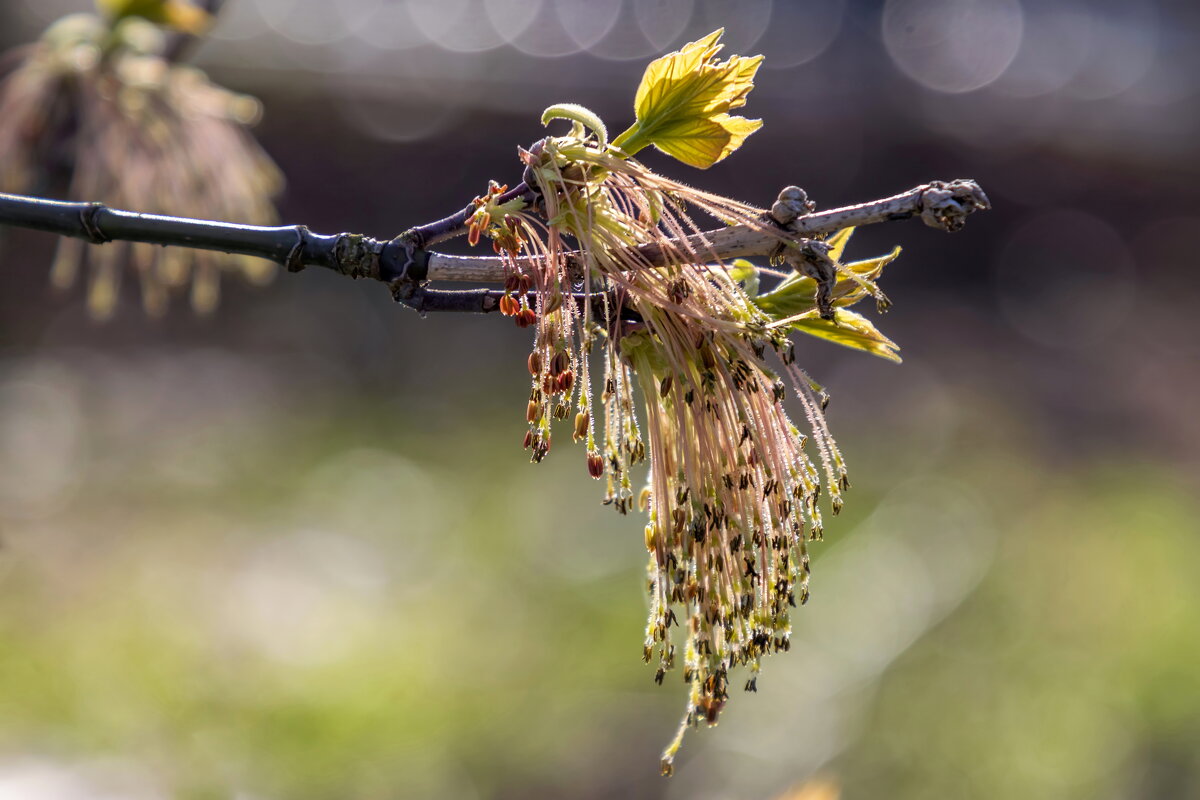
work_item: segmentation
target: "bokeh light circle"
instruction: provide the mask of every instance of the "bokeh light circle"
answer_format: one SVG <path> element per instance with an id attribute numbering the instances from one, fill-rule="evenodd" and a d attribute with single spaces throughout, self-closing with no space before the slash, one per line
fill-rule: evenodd
<path id="1" fill-rule="evenodd" d="M 351 34 L 347 21 L 354 15 L 346 2 L 307 3 L 302 0 L 255 0 L 260 15 L 277 34 L 302 45 L 324 45 L 340 41 Z"/>
<path id="2" fill-rule="evenodd" d="M 531 22 L 511 33 L 513 23 L 511 10 L 515 1 L 524 6 L 533 5 L 526 0 L 505 0 L 499 3 L 494 0 L 487 5 L 487 13 L 498 31 L 509 39 L 512 45 L 526 54 L 541 57 L 561 57 L 589 49 L 606 37 L 615 25 L 622 10 L 622 0 L 539 0 Z"/>
<path id="3" fill-rule="evenodd" d="M 491 49 L 505 43 L 506 39 L 494 30 L 483 7 L 482 0 L 409 0 L 409 11 L 414 23 L 431 42 L 452 51 L 473 52 Z"/>
<path id="4" fill-rule="evenodd" d="M 757 46 L 772 20 L 773 6 L 782 4 L 767 0 L 739 0 L 736 4 L 725 2 L 710 2 L 701 5 L 697 18 L 699 24 L 691 29 L 692 39 L 698 38 L 717 28 L 725 28 L 723 40 L 725 54 L 754 55 L 758 53 Z"/>
<path id="5" fill-rule="evenodd" d="M 1016 97 L 1036 97 L 1056 92 L 1073 80 L 1091 56 L 1094 45 L 1092 14 L 1079 4 L 1065 0 L 1052 6 L 1032 8 L 1027 11 L 1022 42 L 1015 59 L 993 88 L 1005 94 Z"/>
<path id="6" fill-rule="evenodd" d="M 909 77 L 928 89 L 949 93 L 959 93 L 977 90 L 995 81 L 1009 66 L 1018 52 L 1023 34 L 1023 12 L 1017 0 L 889 0 L 882 15 L 882 33 L 886 49 L 897 67 Z"/>
<path id="7" fill-rule="evenodd" d="M 611 60 L 642 60 L 654 58 L 671 48 L 687 29 L 695 11 L 695 0 L 632 0 L 624 3 L 616 22 L 605 37 L 587 49 L 592 55 Z"/>
<path id="8" fill-rule="evenodd" d="M 798 66 L 813 60 L 826 51 L 840 32 L 845 11 L 845 0 L 815 0 L 811 2 L 777 2 L 773 8 L 769 24 L 758 43 L 759 51 L 765 55 L 764 67 L 774 69 L 784 69 Z"/>

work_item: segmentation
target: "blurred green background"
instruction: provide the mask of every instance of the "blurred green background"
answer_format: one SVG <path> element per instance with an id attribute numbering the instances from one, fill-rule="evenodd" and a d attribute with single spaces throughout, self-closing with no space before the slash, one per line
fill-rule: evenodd
<path id="1" fill-rule="evenodd" d="M 702 174 L 651 154 L 650 165 L 706 188 L 767 205 L 783 183 L 801 183 L 822 208 L 867 200 L 936 178 L 975 177 L 996 205 L 953 237 L 908 222 L 859 233 L 848 256 L 906 249 L 882 281 L 895 306 L 879 325 L 904 348 L 901 367 L 817 341 L 798 343 L 799 359 L 833 394 L 828 419 L 849 461 L 855 489 L 815 552 L 813 599 L 798 615 L 791 653 L 767 660 L 757 694 L 737 694 L 716 729 L 689 733 L 673 779 L 658 777 L 658 756 L 684 708 L 685 687 L 676 675 L 659 688 L 641 658 L 645 558 L 640 523 L 603 507 L 580 450 L 562 446 L 536 467 L 521 452 L 528 335 L 495 318 L 421 318 L 392 304 L 385 289 L 308 271 L 260 290 L 228 281 L 218 313 L 198 319 L 181 303 L 159 322 L 143 317 L 132 285 L 114 322 L 89 322 L 81 293 L 48 289 L 51 237 L 5 231 L 0 251 L 0 798 L 772 798 L 818 774 L 835 780 L 846 798 L 1179 798 L 1200 796 L 1200 452 L 1196 232 L 1200 225 L 1198 9 L 1191 2 L 751 2 L 230 0 L 220 25 L 195 58 L 219 83 L 264 99 L 260 138 L 290 180 L 280 208 L 287 222 L 387 236 L 460 207 L 492 179 L 516 181 L 515 147 L 540 137 L 540 109 L 570 99 L 623 128 L 646 60 L 722 24 L 732 51 L 768 56 L 748 109 L 766 124 L 733 158 Z M 30 41 L 54 18 L 87 2 L 21 0 L 0 5 L 0 46 Z"/>

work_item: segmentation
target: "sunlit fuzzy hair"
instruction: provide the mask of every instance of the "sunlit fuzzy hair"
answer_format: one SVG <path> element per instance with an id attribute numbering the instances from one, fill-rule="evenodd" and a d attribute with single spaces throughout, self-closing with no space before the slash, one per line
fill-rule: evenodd
<path id="1" fill-rule="evenodd" d="M 126 19 L 114 33 L 99 17 L 82 13 L 59 20 L 36 44 L 26 47 L 0 87 L 0 189 L 13 192 L 46 191 L 55 167 L 67 174 L 69 199 L 101 202 L 156 213 L 238 221 L 250 224 L 270 224 L 277 218 L 272 199 L 282 188 L 282 174 L 246 130 L 261 113 L 257 100 L 222 89 L 196 69 L 167 62 L 160 55 L 164 41 L 159 30 L 142 20 Z M 202 313 L 217 305 L 220 270 L 235 270 L 255 282 L 269 281 L 275 270 L 271 262 L 246 256 L 117 242 L 86 252 L 82 240 L 63 239 L 51 274 L 55 286 L 71 286 L 85 257 L 90 265 L 89 309 L 97 317 L 109 317 L 115 308 L 122 266 L 131 261 L 140 279 L 145 310 L 156 315 L 166 310 L 169 288 L 190 282 L 192 305 Z"/>

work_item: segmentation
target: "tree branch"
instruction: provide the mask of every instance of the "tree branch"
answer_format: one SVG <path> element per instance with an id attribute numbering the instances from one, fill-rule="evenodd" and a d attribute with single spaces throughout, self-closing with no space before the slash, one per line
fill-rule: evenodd
<path id="1" fill-rule="evenodd" d="M 387 242 L 357 233 L 317 234 L 302 225 L 264 227 L 137 213 L 109 208 L 100 203 L 62 202 L 0 193 L 0 224 L 43 230 L 100 244 L 116 240 L 188 247 L 262 257 L 296 272 L 310 266 L 323 267 L 353 278 L 368 278 L 390 284 L 397 299 L 422 311 L 447 310 L 485 312 L 495 310 L 502 292 L 488 291 L 448 292 L 424 288 L 425 281 L 504 282 L 505 268 L 501 258 L 445 255 L 424 248 L 460 234 L 473 206 L 431 224 L 411 229 Z M 813 214 L 800 189 L 786 188 L 768 215 L 783 233 L 800 240 L 832 233 L 847 227 L 919 217 L 927 224 L 949 232 L 961 229 L 968 214 L 991 207 L 985 195 L 973 180 L 929 183 L 887 198 Z M 771 255 L 780 245 L 780 236 L 741 224 L 689 236 L 688 243 L 693 252 L 710 252 L 723 259 Z M 679 256 L 654 244 L 638 247 L 641 258 L 651 265 L 666 265 Z M 529 194 L 530 188 L 523 183 L 505 195 L 505 199 Z M 784 207 L 785 196 L 793 204 Z"/>

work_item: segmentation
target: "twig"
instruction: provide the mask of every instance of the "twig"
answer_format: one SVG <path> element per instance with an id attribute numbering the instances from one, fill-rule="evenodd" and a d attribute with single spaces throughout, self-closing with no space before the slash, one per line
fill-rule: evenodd
<path id="1" fill-rule="evenodd" d="M 390 284 L 397 299 L 424 311 L 450 310 L 487 312 L 495 310 L 500 293 L 481 290 L 473 292 L 446 292 L 424 288 L 425 281 L 503 282 L 506 274 L 501 258 L 453 256 L 423 249 L 460 234 L 473 205 L 438 222 L 409 230 L 387 242 L 355 233 L 317 234 L 302 225 L 264 227 L 137 213 L 109 208 L 100 203 L 62 202 L 0 193 L 0 224 L 43 230 L 100 244 L 116 240 L 179 246 L 262 257 L 296 272 L 310 266 L 323 267 L 353 278 L 368 278 Z M 951 182 L 932 182 L 888 198 L 817 213 L 780 214 L 778 202 L 770 214 L 781 230 L 798 241 L 852 227 L 919 216 L 929 225 L 948 231 L 960 230 L 969 214 L 991 206 L 975 181 L 959 180 Z M 710 252 L 723 259 L 771 255 L 780 245 L 780 236 L 741 224 L 689 236 L 691 251 Z M 646 264 L 664 266 L 678 254 L 652 244 L 638 248 Z M 526 195 L 531 191 L 524 183 L 505 195 L 505 199 Z M 789 186 L 780 198 L 799 191 Z"/>

